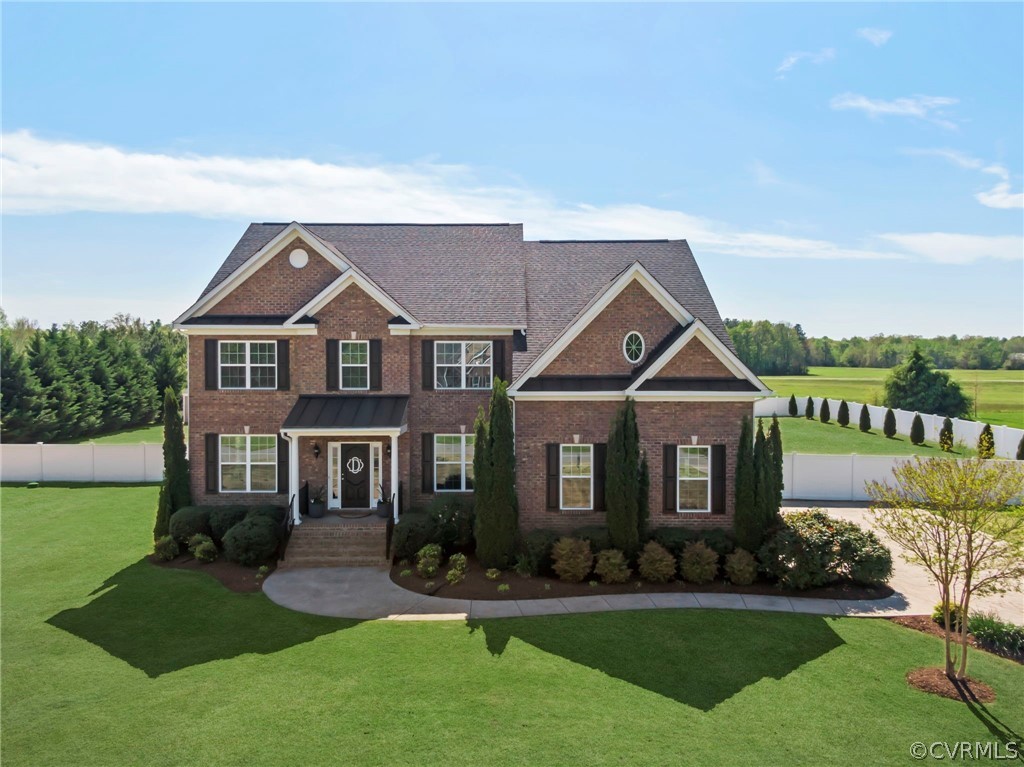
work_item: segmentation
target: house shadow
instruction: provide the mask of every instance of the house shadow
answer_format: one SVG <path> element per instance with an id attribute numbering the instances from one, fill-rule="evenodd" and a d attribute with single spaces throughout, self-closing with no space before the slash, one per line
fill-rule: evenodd
<path id="1" fill-rule="evenodd" d="M 187 667 L 250 653 L 271 654 L 356 625 L 359 621 L 309 615 L 279 608 L 259 593 L 242 594 L 229 591 L 207 575 L 160 568 L 143 559 L 116 573 L 91 593 L 96 597 L 86 605 L 57 613 L 45 622 L 94 645 L 154 678 Z"/>
<path id="2" fill-rule="evenodd" d="M 501 656 L 513 637 L 544 651 L 706 712 L 749 686 L 765 678 L 780 680 L 796 669 L 845 644 L 823 616 L 706 610 L 650 610 L 628 612 L 549 616 L 541 618 L 475 619 L 467 622 L 471 631 L 483 630 L 490 653 Z"/>

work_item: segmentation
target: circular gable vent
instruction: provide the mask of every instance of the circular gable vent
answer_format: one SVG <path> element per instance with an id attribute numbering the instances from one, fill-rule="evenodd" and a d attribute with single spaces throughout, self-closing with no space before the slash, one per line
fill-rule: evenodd
<path id="1" fill-rule="evenodd" d="M 289 254 L 289 263 L 295 268 L 301 269 L 308 264 L 308 254 L 304 249 L 296 248 Z"/>

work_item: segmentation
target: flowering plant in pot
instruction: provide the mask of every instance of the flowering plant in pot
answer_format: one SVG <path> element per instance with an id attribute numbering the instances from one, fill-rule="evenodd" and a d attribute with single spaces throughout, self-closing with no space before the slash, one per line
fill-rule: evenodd
<path id="1" fill-rule="evenodd" d="M 325 511 L 325 496 L 326 488 L 322 486 L 316 486 L 311 488 L 310 492 L 308 508 L 308 515 L 312 518 L 323 518 Z"/>

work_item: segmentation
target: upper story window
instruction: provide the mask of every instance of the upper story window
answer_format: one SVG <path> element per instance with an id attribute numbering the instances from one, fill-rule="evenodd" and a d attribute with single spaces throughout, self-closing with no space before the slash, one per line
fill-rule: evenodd
<path id="1" fill-rule="evenodd" d="M 635 331 L 627 334 L 623 341 L 623 352 L 625 357 L 630 364 L 637 364 L 643 358 L 645 350 L 645 343 L 641 334 Z"/>
<path id="2" fill-rule="evenodd" d="M 593 510 L 593 444 L 561 444 L 560 449 L 560 508 L 564 510 Z"/>
<path id="3" fill-rule="evenodd" d="M 706 446 L 685 446 L 679 445 L 677 458 L 678 473 L 677 512 L 709 512 L 711 507 L 711 491 L 710 448 Z"/>
<path id="4" fill-rule="evenodd" d="M 370 366 L 369 341 L 364 340 L 360 341 L 340 341 L 340 389 L 368 390 L 370 386 Z"/>
<path id="5" fill-rule="evenodd" d="M 221 389 L 277 389 L 277 366 L 276 341 L 220 341 L 219 346 L 219 381 Z"/>
<path id="6" fill-rule="evenodd" d="M 435 341 L 435 385 L 437 389 L 490 389 L 492 385 L 493 362 L 491 341 Z"/>

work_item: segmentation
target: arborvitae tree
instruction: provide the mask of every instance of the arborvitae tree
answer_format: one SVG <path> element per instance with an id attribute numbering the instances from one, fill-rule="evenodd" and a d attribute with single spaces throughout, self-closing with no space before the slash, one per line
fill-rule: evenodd
<path id="1" fill-rule="evenodd" d="M 777 417 L 773 416 L 772 422 L 767 437 L 772 459 L 774 496 L 775 500 L 772 518 L 772 522 L 781 510 L 782 492 L 784 488 L 784 460 L 781 428 Z"/>
<path id="2" fill-rule="evenodd" d="M 29 442 L 35 439 L 38 427 L 38 420 L 44 405 L 42 387 L 30 367 L 25 354 L 16 351 L 8 331 L 4 330 L 0 334 L 0 415 L 2 419 L 0 430 L 3 442 Z"/>
<path id="3" fill-rule="evenodd" d="M 489 447 L 488 420 L 484 408 L 480 405 L 474 425 L 474 456 L 473 467 L 474 471 L 473 482 L 474 507 L 476 511 L 475 520 L 475 526 L 479 526 L 479 509 L 490 508 L 491 470 L 491 461 Z M 474 529 L 474 536 L 479 535 Z"/>
<path id="4" fill-rule="evenodd" d="M 944 419 L 939 435 L 939 445 L 943 452 L 952 452 L 954 445 L 954 437 L 952 420 L 948 417 Z"/>
<path id="5" fill-rule="evenodd" d="M 915 414 L 910 431 L 910 439 L 913 445 L 922 445 L 925 439 L 925 428 L 920 414 Z"/>
<path id="6" fill-rule="evenodd" d="M 850 421 L 849 414 L 849 408 L 845 399 L 842 399 L 837 414 L 837 422 L 839 426 L 844 428 L 848 426 Z"/>
<path id="7" fill-rule="evenodd" d="M 814 412 L 813 397 L 808 396 L 806 401 L 805 410 L 805 417 L 809 420 L 814 420 Z"/>
<path id="8" fill-rule="evenodd" d="M 1024 437 L 1023 435 L 1018 444 L 1016 452 L 1016 460 L 1020 461 L 1024 461 Z"/>
<path id="9" fill-rule="evenodd" d="M 754 447 L 755 487 L 755 506 L 756 516 L 763 529 L 767 529 L 775 515 L 775 496 L 771 458 L 762 422 L 759 418 L 756 431 Z"/>
<path id="10" fill-rule="evenodd" d="M 883 433 L 886 438 L 893 438 L 896 434 L 896 419 L 893 411 L 890 407 L 886 412 L 883 425 Z"/>
<path id="11" fill-rule="evenodd" d="M 764 530 L 756 502 L 756 488 L 757 474 L 755 465 L 753 428 L 750 417 L 743 416 L 736 462 L 735 479 L 735 500 L 734 529 L 738 546 L 748 551 L 757 551 L 763 542 Z"/>
<path id="12" fill-rule="evenodd" d="M 613 548 L 620 549 L 629 559 L 635 555 L 639 547 L 639 512 L 638 507 L 639 485 L 639 443 L 634 401 L 628 397 L 613 420 L 608 440 L 605 488 L 606 518 L 610 538 Z"/>
<path id="13" fill-rule="evenodd" d="M 798 413 L 798 409 L 795 394 L 791 394 L 788 406 L 788 410 L 790 417 L 796 417 Z"/>
<path id="14" fill-rule="evenodd" d="M 820 418 L 821 422 L 826 424 L 829 423 L 831 416 L 829 403 L 827 398 L 823 398 L 820 410 Z"/>
<path id="15" fill-rule="evenodd" d="M 859 416 L 859 427 L 860 431 L 866 433 L 870 432 L 872 426 L 871 423 L 870 413 L 867 405 L 862 405 Z"/>
<path id="16" fill-rule="evenodd" d="M 994 437 L 991 426 L 986 423 L 978 438 L 977 447 L 978 457 L 984 459 L 990 459 L 995 457 L 995 452 Z"/>
<path id="17" fill-rule="evenodd" d="M 650 474 L 647 454 L 644 450 L 641 455 L 638 490 L 638 541 L 642 543 L 648 541 L 650 512 Z"/>
<path id="18" fill-rule="evenodd" d="M 154 528 L 154 541 L 167 534 L 170 516 L 176 511 L 191 504 L 189 468 L 186 452 L 183 423 L 176 396 L 169 386 L 165 392 L 163 412 L 164 428 L 163 454 L 164 462 L 164 477 L 159 496 L 156 522 Z"/>
<path id="19" fill-rule="evenodd" d="M 969 412 L 971 401 L 963 392 L 959 384 L 950 378 L 948 373 L 934 369 L 931 359 L 915 348 L 900 365 L 893 368 L 885 383 L 885 404 L 889 407 L 954 417 L 962 416 Z"/>
<path id="20" fill-rule="evenodd" d="M 486 507 L 476 509 L 477 558 L 484 567 L 507 568 L 515 557 L 516 539 L 518 528 L 518 505 L 515 487 L 515 467 L 514 438 L 510 400 L 507 393 L 507 382 L 495 380 L 490 405 L 487 447 L 490 460 L 490 484 Z"/>

